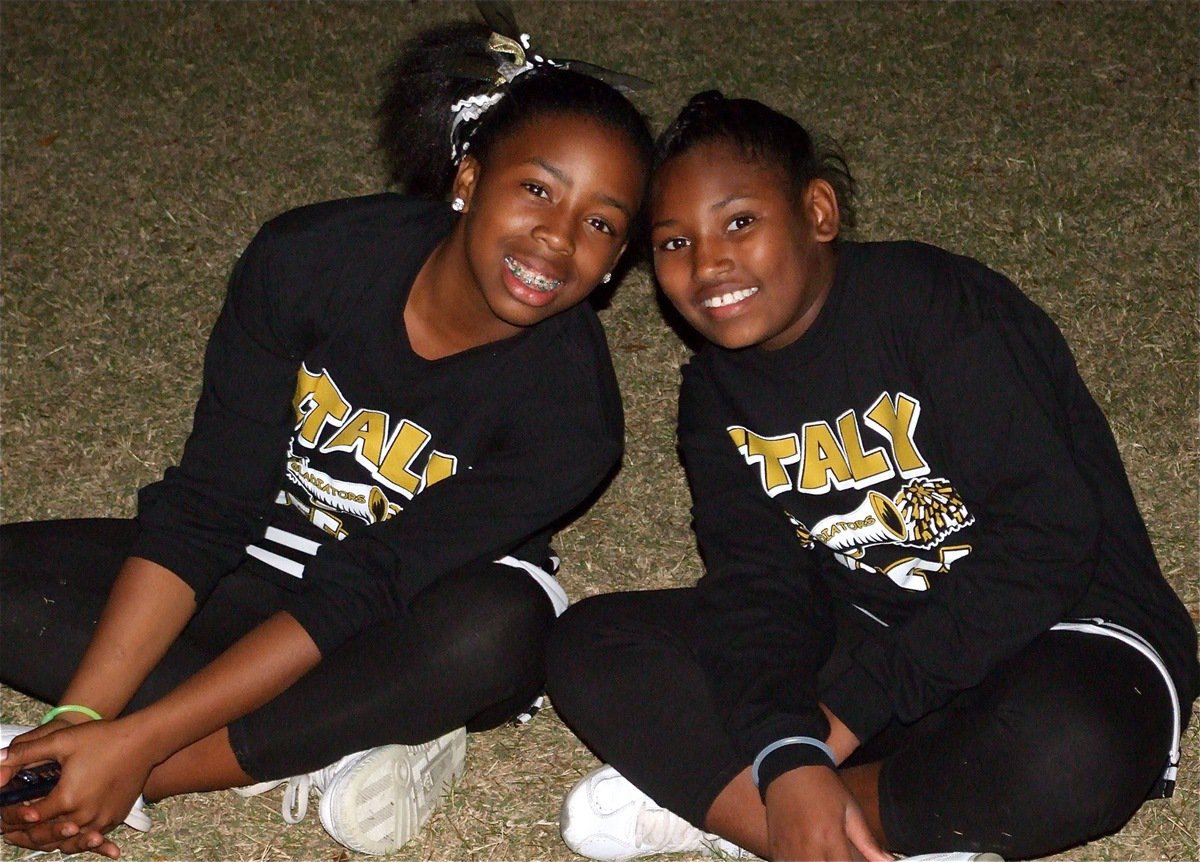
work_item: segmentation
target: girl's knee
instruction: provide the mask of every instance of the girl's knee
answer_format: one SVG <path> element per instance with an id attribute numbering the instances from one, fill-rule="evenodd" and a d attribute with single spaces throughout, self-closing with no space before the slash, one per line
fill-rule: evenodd
<path id="1" fill-rule="evenodd" d="M 603 596 L 595 596 L 583 600 L 571 606 L 556 621 L 549 635 L 546 650 L 547 689 L 556 702 L 570 700 L 575 690 L 597 665 L 597 644 L 602 639 L 604 626 L 603 616 L 597 612 L 597 605 L 602 603 Z"/>
<path id="2" fill-rule="evenodd" d="M 629 689 L 647 674 L 665 638 L 652 619 L 653 594 L 648 593 L 611 593 L 590 597 L 569 608 L 556 622 L 547 647 L 547 689 L 560 712 L 593 711 L 599 702 L 626 703 L 629 696 Z"/>
<path id="3" fill-rule="evenodd" d="M 1170 745 L 1171 712 L 1163 697 L 1113 696 L 1113 686 L 1029 687 L 978 710 L 967 711 L 922 742 L 898 753 L 885 767 L 888 802 L 885 820 L 900 850 L 940 849 L 919 843 L 935 833 L 948 845 L 966 838 L 966 846 L 998 852 L 1007 858 L 1028 858 L 1048 855 L 1120 830 L 1140 806 L 1165 767 Z"/>
<path id="4" fill-rule="evenodd" d="M 1050 817 L 1059 819 L 1062 832 L 1077 839 L 1076 843 L 1115 832 L 1137 811 L 1166 766 L 1170 744 L 1170 716 L 1146 714 L 1147 705 L 1129 703 L 1117 708 L 1104 701 L 1073 705 L 1041 736 L 1038 757 L 1031 757 L 1023 778 L 1032 815 L 1058 812 Z"/>

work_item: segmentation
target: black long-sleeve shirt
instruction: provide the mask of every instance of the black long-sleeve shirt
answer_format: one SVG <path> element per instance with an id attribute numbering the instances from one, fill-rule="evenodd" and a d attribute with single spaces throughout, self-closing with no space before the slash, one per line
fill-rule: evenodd
<path id="1" fill-rule="evenodd" d="M 373 621 L 399 613 L 408 600 L 443 574 L 469 563 L 512 553 L 539 564 L 546 558 L 551 527 L 596 489 L 620 458 L 623 424 L 619 395 L 603 332 L 592 310 L 583 304 L 502 341 L 429 362 L 412 352 L 402 317 L 409 290 L 424 261 L 454 223 L 449 207 L 388 194 L 308 206 L 275 218 L 260 231 L 233 270 L 225 304 L 211 336 L 205 358 L 203 388 L 181 462 L 139 495 L 140 537 L 132 553 L 162 564 L 190 584 L 201 601 L 224 574 L 243 564 L 295 586 L 295 599 L 286 607 L 325 653 Z"/>
<path id="2" fill-rule="evenodd" d="M 678 436 L 694 499 L 694 523 L 707 572 L 700 585 L 711 638 L 703 659 L 725 720 L 748 759 L 775 740 L 796 735 L 825 739 L 829 728 L 817 705 L 818 697 L 861 739 L 868 739 L 893 718 L 910 723 L 983 679 L 995 666 L 1063 619 L 1100 616 L 1138 631 L 1160 650 L 1186 704 L 1197 691 L 1196 635 L 1184 607 L 1162 576 L 1106 421 L 1080 378 L 1066 343 L 1051 320 L 1006 279 L 975 261 L 916 243 L 841 244 L 833 289 L 812 329 L 781 351 L 704 349 L 684 368 Z M 856 652 L 851 670 L 818 694 L 815 679 L 832 646 L 830 599 L 856 605 L 888 625 Z M 816 758 L 808 746 L 787 746 L 764 760 L 764 779 Z"/>

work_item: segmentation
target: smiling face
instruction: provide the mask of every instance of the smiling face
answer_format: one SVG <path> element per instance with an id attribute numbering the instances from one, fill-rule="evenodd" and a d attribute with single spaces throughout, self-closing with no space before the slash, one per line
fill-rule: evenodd
<path id="1" fill-rule="evenodd" d="M 651 193 L 651 238 L 656 276 L 667 298 L 701 335 L 720 346 L 733 349 L 758 345 L 771 350 L 789 345 L 807 331 L 817 317 L 833 283 L 836 256 L 832 243 L 838 232 L 837 195 L 825 180 L 812 180 L 795 199 L 792 181 L 779 169 L 756 162 L 722 141 L 701 144 L 667 161 L 655 176 Z"/>
<path id="2" fill-rule="evenodd" d="M 614 266 L 627 241 L 630 228 L 641 201 L 645 171 L 640 155 L 621 133 L 585 115 L 556 114 L 530 121 L 491 148 L 484 165 L 469 155 L 463 161 L 454 184 L 454 194 L 467 202 L 453 241 L 461 243 L 466 291 L 461 299 L 473 306 L 481 325 L 503 337 L 567 309 L 584 300 Z"/>

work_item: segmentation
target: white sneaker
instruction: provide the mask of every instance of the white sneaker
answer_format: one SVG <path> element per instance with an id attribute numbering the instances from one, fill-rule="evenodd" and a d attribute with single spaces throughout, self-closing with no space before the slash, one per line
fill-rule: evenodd
<path id="1" fill-rule="evenodd" d="M 320 806 L 321 823 L 333 838 L 348 848 L 373 855 L 381 855 L 397 850 L 414 837 L 430 817 L 449 788 L 465 772 L 466 730 L 461 728 L 430 742 L 417 745 L 395 745 L 373 750 L 355 759 L 340 764 L 323 789 Z"/>
<path id="2" fill-rule="evenodd" d="M 152 821 L 148 813 L 144 810 L 145 804 L 143 797 L 139 795 L 135 801 L 132 808 L 124 820 L 125 825 L 142 832 L 148 832 L 152 826 Z M 6 749 L 14 738 L 33 729 L 33 727 L 8 724 L 0 724 L 0 749 Z"/>
<path id="3" fill-rule="evenodd" d="M 395 851 L 414 837 L 434 811 L 452 781 L 465 772 L 466 730 L 461 728 L 431 742 L 415 745 L 388 745 L 349 755 L 315 772 L 287 779 L 281 814 L 288 823 L 298 823 L 306 814 L 310 788 L 320 795 L 320 819 L 327 832 L 342 845 L 359 852 L 380 855 Z M 286 781 L 281 779 L 234 789 L 243 796 L 251 796 L 271 790 Z"/>
<path id="4" fill-rule="evenodd" d="M 948 852 L 921 854 L 913 856 L 901 857 L 906 862 L 1004 862 L 1001 856 L 994 853 Z"/>
<path id="5" fill-rule="evenodd" d="M 672 812 L 658 805 L 610 766 L 602 766 L 583 778 L 566 796 L 560 814 L 560 829 L 564 842 L 573 852 L 591 859 L 613 862 L 662 853 L 691 852 L 735 858 L 754 858 L 749 852 L 716 835 L 703 832 Z"/>

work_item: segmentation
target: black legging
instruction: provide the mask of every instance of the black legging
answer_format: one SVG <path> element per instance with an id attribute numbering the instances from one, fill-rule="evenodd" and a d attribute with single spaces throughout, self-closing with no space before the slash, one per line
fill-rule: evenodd
<path id="1" fill-rule="evenodd" d="M 1173 731 L 1173 705 L 1164 679 L 1142 653 L 1116 640 L 1091 634 L 1052 630 L 945 707 L 906 727 L 894 723 L 859 749 L 846 765 L 883 759 L 880 781 L 880 815 L 892 850 L 908 854 L 960 850 L 990 851 L 1015 859 L 1040 857 L 1120 829 L 1139 807 L 1165 768 Z M 700 827 L 717 795 L 749 762 L 736 752 L 714 711 L 694 646 L 706 635 L 699 625 L 694 588 L 599 595 L 577 604 L 560 619 L 548 648 L 548 688 L 556 710 L 592 750 L 659 803 Z M 838 643 L 825 671 L 835 675 L 859 639 L 878 636 L 881 628 L 854 609 L 839 613 Z"/>
<path id="2" fill-rule="evenodd" d="M 462 726 L 472 731 L 491 729 L 518 714 L 541 692 L 544 678 L 544 647 L 555 614 L 549 597 L 525 571 L 487 562 L 444 576 L 416 597 L 405 616 L 373 625 L 344 644 L 273 701 L 229 725 L 230 741 L 243 771 L 260 781 L 301 774 L 325 766 L 345 754 L 384 744 L 424 742 Z M 4 643 L 0 682 L 47 703 L 56 703 L 80 661 L 116 575 L 137 533 L 134 520 L 91 519 L 13 524 L 0 526 L 0 630 Z M 282 586 L 240 569 L 223 578 L 134 697 L 128 710 L 141 708 L 168 693 L 280 607 L 287 594 Z"/>

